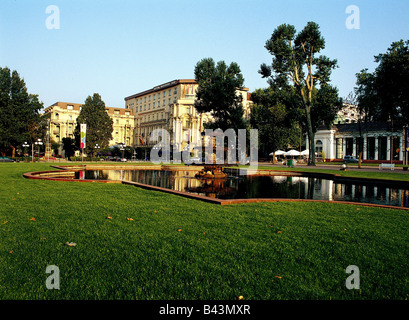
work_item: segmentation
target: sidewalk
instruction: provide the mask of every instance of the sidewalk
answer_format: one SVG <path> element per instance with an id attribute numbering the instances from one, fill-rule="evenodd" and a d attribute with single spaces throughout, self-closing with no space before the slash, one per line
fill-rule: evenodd
<path id="1" fill-rule="evenodd" d="M 357 165 L 355 165 L 347 164 L 347 170 L 350 171 L 357 171 L 380 172 L 396 172 L 400 173 L 409 174 L 409 171 L 403 171 L 403 167 L 395 167 L 394 170 L 389 169 L 385 169 L 379 170 L 379 165 L 373 166 L 366 166 L 362 165 L 359 169 Z M 342 165 L 338 164 L 325 164 L 317 163 L 316 166 L 309 166 L 305 163 L 300 163 L 302 164 L 297 163 L 295 167 L 295 168 L 299 167 L 315 169 L 321 169 L 334 170 L 339 171 L 342 167 Z M 269 166 L 277 168 L 283 168 L 288 166 L 280 164 L 275 164 L 264 162 L 259 162 L 258 165 L 261 166 Z"/>

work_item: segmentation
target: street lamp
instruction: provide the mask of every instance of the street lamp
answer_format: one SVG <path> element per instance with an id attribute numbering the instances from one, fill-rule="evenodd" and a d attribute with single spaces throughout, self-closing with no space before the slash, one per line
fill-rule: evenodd
<path id="1" fill-rule="evenodd" d="M 25 155 L 27 150 L 25 149 L 29 147 L 29 144 L 26 142 L 25 141 L 22 145 L 23 148 L 24 146 L 24 157 Z"/>
<path id="2" fill-rule="evenodd" d="M 124 158 L 124 151 L 126 147 L 125 143 L 123 143 L 125 142 L 121 143 L 120 142 L 119 147 L 122 152 L 122 158 Z"/>
<path id="3" fill-rule="evenodd" d="M 41 145 L 44 143 L 40 140 L 42 139 L 38 139 L 38 141 L 37 141 L 33 144 L 38 145 L 38 163 L 40 160 L 40 145 Z"/>
<path id="4" fill-rule="evenodd" d="M 95 149 L 97 153 L 99 148 L 100 150 L 100 148 L 99 144 L 96 144 L 94 148 L 95 148 Z"/>

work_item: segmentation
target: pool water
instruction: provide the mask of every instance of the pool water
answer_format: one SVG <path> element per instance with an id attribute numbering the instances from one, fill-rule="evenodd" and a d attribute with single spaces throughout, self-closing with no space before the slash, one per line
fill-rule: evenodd
<path id="1" fill-rule="evenodd" d="M 196 171 L 175 170 L 86 170 L 75 173 L 75 179 L 112 180 L 122 180 L 131 181 L 173 190 L 187 192 L 199 195 L 222 199 L 278 198 L 283 199 L 305 199 L 360 202 L 394 206 L 409 207 L 409 189 L 399 188 L 392 185 L 350 182 L 340 182 L 315 176 L 267 175 L 269 176 L 253 175 L 246 176 L 240 175 L 230 175 L 225 179 L 201 179 L 195 178 Z"/>

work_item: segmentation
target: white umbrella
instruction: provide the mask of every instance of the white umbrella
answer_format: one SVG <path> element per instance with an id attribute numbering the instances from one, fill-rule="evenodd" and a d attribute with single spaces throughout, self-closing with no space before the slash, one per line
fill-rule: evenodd
<path id="1" fill-rule="evenodd" d="M 277 150 L 276 152 L 275 150 L 275 154 L 276 156 L 280 155 L 284 155 L 285 153 L 285 151 L 281 150 Z M 274 152 L 273 152 L 268 155 L 273 156 Z"/>
<path id="2" fill-rule="evenodd" d="M 292 149 L 285 153 L 286 156 L 299 156 L 300 154 L 300 152 L 296 150 Z"/>
<path id="3" fill-rule="evenodd" d="M 299 154 L 304 155 L 309 155 L 309 150 L 307 149 L 305 150 L 304 150 Z M 315 152 L 315 155 L 317 155 L 317 152 Z"/>

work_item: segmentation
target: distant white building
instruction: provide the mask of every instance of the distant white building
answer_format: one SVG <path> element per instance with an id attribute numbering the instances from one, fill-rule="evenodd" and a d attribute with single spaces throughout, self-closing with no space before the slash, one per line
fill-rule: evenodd
<path id="1" fill-rule="evenodd" d="M 352 123 L 334 124 L 329 128 L 319 127 L 315 135 L 315 147 L 319 157 L 323 151 L 327 160 L 341 159 L 348 154 L 358 158 L 360 152 L 362 152 L 362 160 L 383 160 L 388 161 L 392 160 L 399 161 L 403 160 L 403 127 L 393 127 L 392 122 L 374 122 L 372 123 Z"/>
<path id="2" fill-rule="evenodd" d="M 338 112 L 334 121 L 335 124 L 354 123 L 358 122 L 358 121 L 363 119 L 363 115 L 360 114 L 360 111 L 358 105 L 347 103 L 343 103 L 342 107 Z"/>

